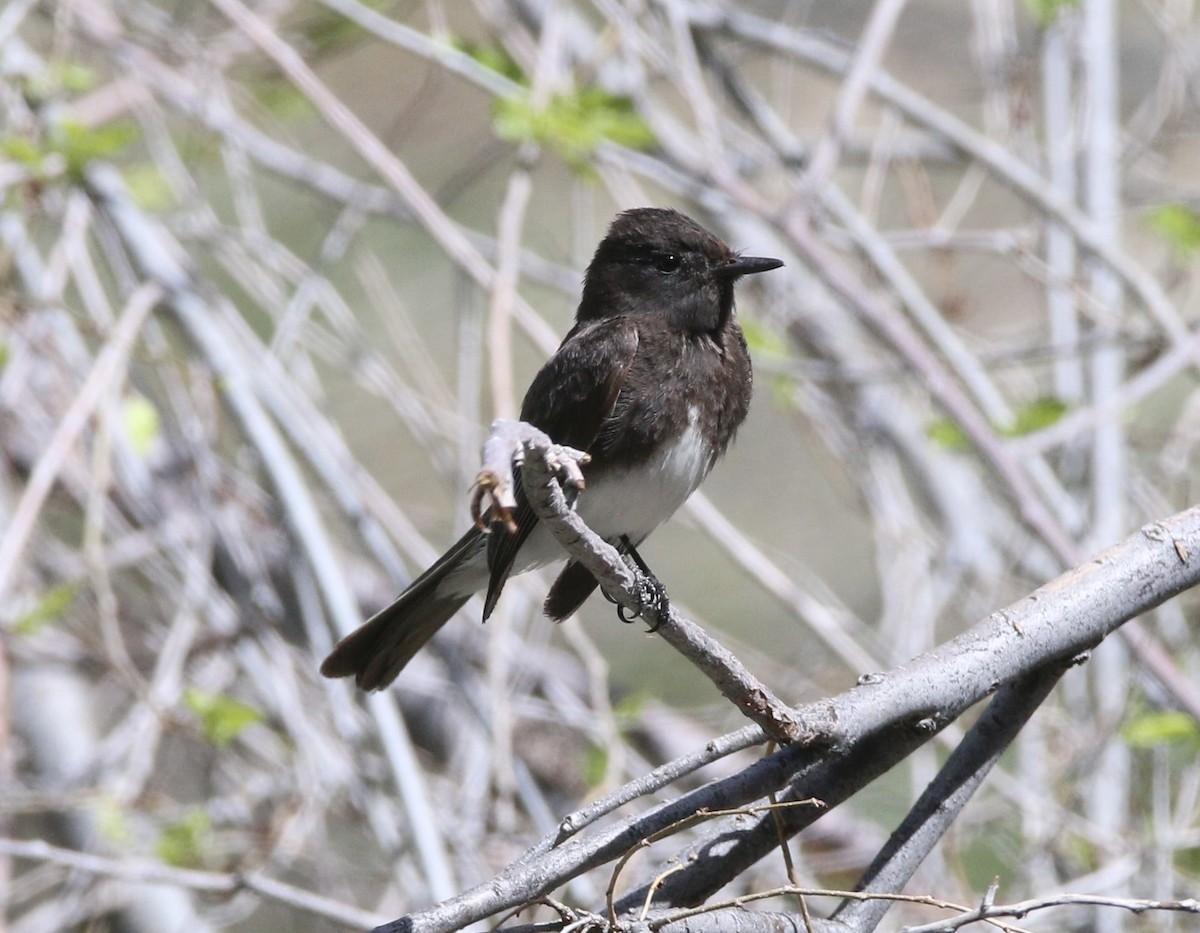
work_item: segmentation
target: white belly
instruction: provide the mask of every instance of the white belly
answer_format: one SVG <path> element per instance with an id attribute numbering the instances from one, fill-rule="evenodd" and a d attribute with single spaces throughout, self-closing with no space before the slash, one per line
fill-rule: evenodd
<path id="1" fill-rule="evenodd" d="M 604 476 L 591 481 L 578 497 L 577 512 L 589 527 L 603 538 L 613 542 L 625 535 L 636 544 L 673 515 L 699 485 L 709 471 L 712 453 L 697 425 L 697 411 L 689 409 L 689 426 L 677 442 L 664 448 L 648 463 L 640 467 L 606 472 Z M 539 526 L 531 533 L 518 558 L 516 571 L 520 572 L 565 558 L 565 553 L 544 528 Z"/>

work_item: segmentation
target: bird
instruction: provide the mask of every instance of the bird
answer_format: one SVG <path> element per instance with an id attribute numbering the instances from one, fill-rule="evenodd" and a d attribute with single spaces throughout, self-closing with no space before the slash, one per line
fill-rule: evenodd
<path id="1" fill-rule="evenodd" d="M 530 384 L 519 417 L 544 432 L 556 443 L 586 452 L 590 459 L 583 468 L 585 487 L 576 500 L 577 513 L 594 532 L 645 567 L 635 548 L 672 515 L 697 488 L 733 440 L 749 409 L 753 383 L 750 353 L 734 309 L 734 285 L 741 277 L 782 267 L 780 259 L 740 255 L 690 217 L 674 209 L 645 207 L 623 211 L 614 218 L 587 268 L 573 327 Z M 328 678 L 353 676 L 359 689 L 379 690 L 391 683 L 415 654 L 475 593 L 485 592 L 483 619 L 487 621 L 509 577 L 564 559 L 566 554 L 539 521 L 516 483 L 515 528 L 497 520 L 469 530 L 387 606 L 338 643 L 319 669 Z M 543 608 L 546 616 L 559 621 L 573 615 L 598 584 L 581 564 L 569 559 L 550 589 Z"/>

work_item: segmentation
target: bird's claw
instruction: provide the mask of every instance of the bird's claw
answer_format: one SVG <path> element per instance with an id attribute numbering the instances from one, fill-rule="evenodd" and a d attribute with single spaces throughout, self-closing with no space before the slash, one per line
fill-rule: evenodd
<path id="1" fill-rule="evenodd" d="M 605 598 L 617 605 L 618 618 L 624 623 L 629 624 L 644 617 L 648 609 L 652 612 L 656 621 L 647 629 L 647 633 L 655 633 L 669 614 L 670 608 L 669 598 L 665 587 L 650 570 L 633 545 L 626 536 L 621 541 L 621 549 L 633 565 L 637 575 L 638 602 L 635 609 L 630 610 L 605 593 Z"/>
<path id="2" fill-rule="evenodd" d="M 648 609 L 655 622 L 647 628 L 646 633 L 653 634 L 662 626 L 662 622 L 671 612 L 671 600 L 667 596 L 667 589 L 653 573 L 637 573 L 637 608 L 627 617 L 624 606 L 617 606 L 617 618 L 628 624 L 645 617 Z"/>

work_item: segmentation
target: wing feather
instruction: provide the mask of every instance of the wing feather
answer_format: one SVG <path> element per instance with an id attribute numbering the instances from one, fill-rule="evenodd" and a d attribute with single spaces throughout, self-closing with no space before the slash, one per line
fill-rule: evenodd
<path id="1" fill-rule="evenodd" d="M 536 376 L 525 397 L 520 418 L 544 431 L 555 442 L 593 453 L 598 437 L 615 410 L 629 370 L 637 354 L 639 339 L 636 325 L 625 317 L 615 317 L 576 325 L 553 356 Z M 538 522 L 518 480 L 516 492 L 517 508 L 513 514 L 517 530 L 510 533 L 495 524 L 488 542 L 489 585 L 484 608 L 484 620 L 489 616 L 513 567 L 518 552 Z"/>

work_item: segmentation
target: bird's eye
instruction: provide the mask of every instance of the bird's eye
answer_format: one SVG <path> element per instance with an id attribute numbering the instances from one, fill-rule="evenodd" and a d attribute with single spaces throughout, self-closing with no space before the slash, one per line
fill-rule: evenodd
<path id="1" fill-rule="evenodd" d="M 680 257 L 676 254 L 664 253 L 656 256 L 654 260 L 654 264 L 658 271 L 665 273 L 673 272 L 679 268 L 680 264 Z"/>

